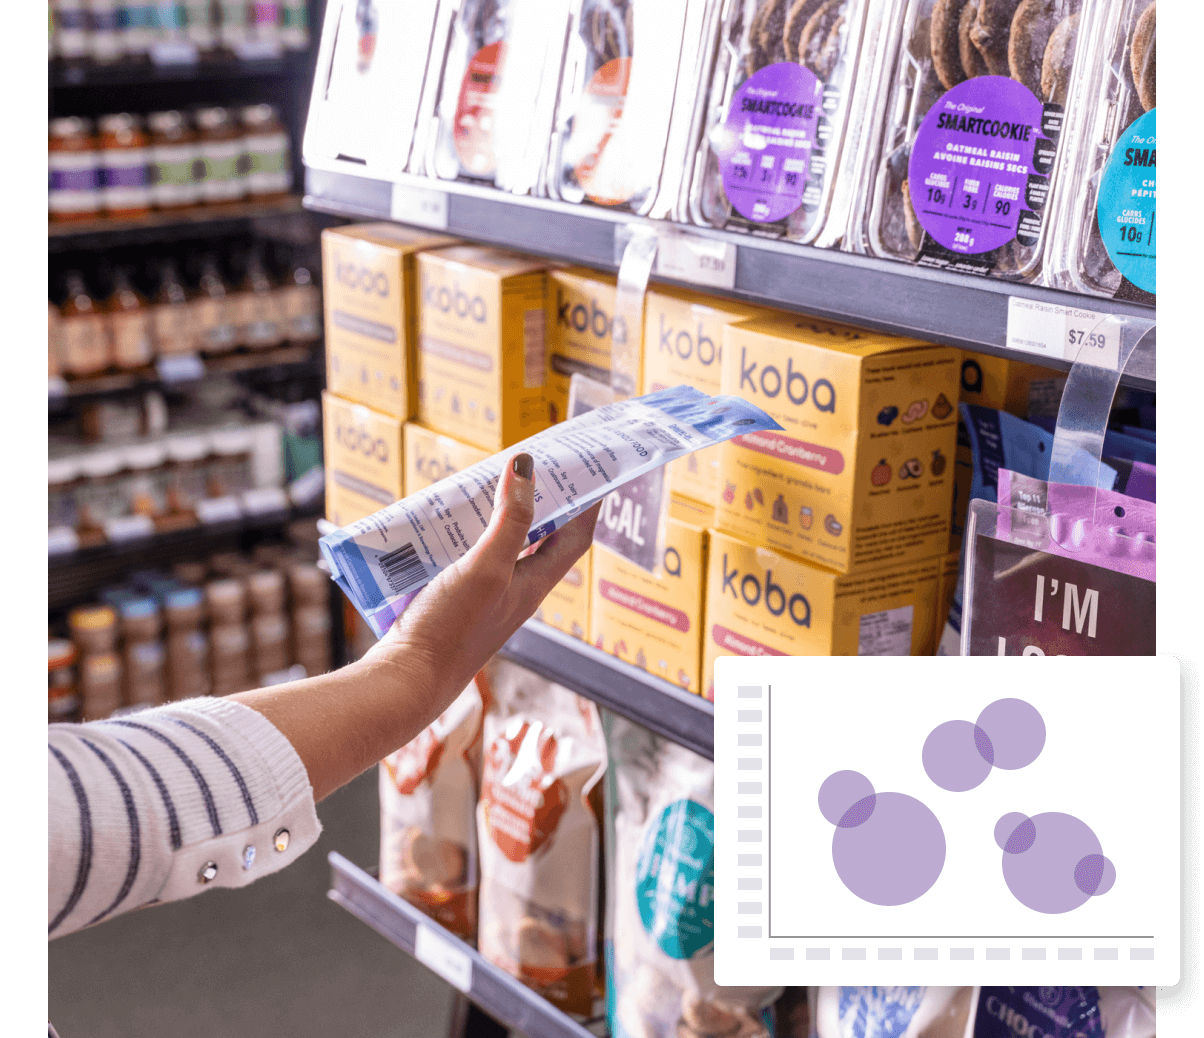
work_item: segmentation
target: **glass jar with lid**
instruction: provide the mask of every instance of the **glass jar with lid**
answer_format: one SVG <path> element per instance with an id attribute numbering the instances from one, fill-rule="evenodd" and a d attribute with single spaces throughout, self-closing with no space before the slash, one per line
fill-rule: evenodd
<path id="1" fill-rule="evenodd" d="M 194 353 L 197 348 L 192 311 L 187 294 L 174 261 L 166 259 L 161 266 L 159 287 L 151 308 L 151 321 L 156 350 L 160 356 L 172 356 Z"/>
<path id="2" fill-rule="evenodd" d="M 72 609 L 68 615 L 68 624 L 73 643 L 82 654 L 98 653 L 112 651 L 116 645 L 118 632 L 116 611 L 109 605 L 90 605 Z"/>
<path id="3" fill-rule="evenodd" d="M 254 488 L 253 467 L 254 436 L 250 429 L 243 428 L 217 429 L 209 435 L 214 457 L 209 470 L 209 491 L 211 497 L 236 496 Z"/>
<path id="4" fill-rule="evenodd" d="M 48 207 L 50 219 L 56 222 L 80 221 L 96 218 L 102 210 L 101 189 L 101 155 L 90 121 L 77 117 L 51 119 L 49 126 L 49 188 Z"/>
<path id="5" fill-rule="evenodd" d="M 125 451 L 128 474 L 126 481 L 126 491 L 131 512 L 158 521 L 167 513 L 168 482 L 167 447 L 159 441 L 128 446 Z"/>
<path id="6" fill-rule="evenodd" d="M 99 304 L 90 295 L 82 274 L 78 271 L 69 271 L 66 276 L 66 297 L 60 308 L 59 342 L 61 367 L 66 374 L 80 376 L 99 374 L 107 369 L 113 360 L 109 326 L 103 315 Z"/>
<path id="7" fill-rule="evenodd" d="M 137 369 L 149 365 L 154 358 L 154 346 L 152 338 L 150 312 L 145 298 L 136 290 L 127 269 L 119 269 L 114 276 L 112 293 L 106 303 L 114 360 L 117 366 L 124 369 Z"/>
<path id="8" fill-rule="evenodd" d="M 48 526 L 52 529 L 58 528 L 75 529 L 78 521 L 78 512 L 76 502 L 76 495 L 82 479 L 77 457 L 67 456 L 60 458 L 51 458 L 48 463 Z"/>
<path id="9" fill-rule="evenodd" d="M 151 191 L 149 175 L 149 142 L 139 118 L 127 112 L 103 116 L 99 122 L 101 158 L 103 173 L 101 197 L 105 211 L 111 216 L 127 218 L 147 215 L 151 206 Z"/>
<path id="10" fill-rule="evenodd" d="M 209 256 L 204 260 L 199 284 L 191 305 L 193 329 L 199 349 L 206 354 L 221 354 L 235 349 L 237 345 L 237 332 L 228 298 L 228 289 L 222 278 L 215 257 Z"/>
<path id="11" fill-rule="evenodd" d="M 280 346 L 284 339 L 283 324 L 279 310 L 280 303 L 259 252 L 255 249 L 250 256 L 245 276 L 238 290 L 230 295 L 232 315 L 240 344 L 252 350 L 264 350 Z"/>
<path id="12" fill-rule="evenodd" d="M 246 186 L 242 168 L 243 143 L 241 130 L 229 111 L 221 107 L 207 107 L 197 110 L 196 121 L 199 134 L 199 149 L 203 172 L 199 187 L 200 200 L 206 203 L 219 203 L 237 201 L 245 196 Z"/>
<path id="13" fill-rule="evenodd" d="M 169 461 L 167 484 L 168 490 L 167 497 L 169 514 L 181 523 L 195 521 L 198 502 L 208 497 L 207 471 L 211 450 L 206 437 L 199 435 L 176 436 L 167 442 L 167 454 Z"/>
<path id="14" fill-rule="evenodd" d="M 78 523 L 81 545 L 94 545 L 103 542 L 106 522 L 123 517 L 129 514 L 129 504 L 126 496 L 123 476 L 125 464 L 122 454 L 116 450 L 101 450 L 79 456 L 79 465 L 83 478 L 77 495 Z"/>
<path id="15" fill-rule="evenodd" d="M 70 640 L 53 638 L 48 640 L 48 723 L 58 723 L 78 720 L 80 704 L 76 681 L 75 666 L 78 656 L 77 649 Z"/>
<path id="16" fill-rule="evenodd" d="M 243 147 L 245 156 L 247 194 L 253 199 L 265 199 L 281 197 L 288 194 L 292 186 L 292 172 L 289 135 L 277 109 L 268 103 L 244 107 L 240 114 L 244 135 Z"/>
<path id="17" fill-rule="evenodd" d="M 150 178 L 152 202 L 158 209 L 169 209 L 195 205 L 199 197 L 196 166 L 200 159 L 200 150 L 196 135 L 181 112 L 172 110 L 151 113 L 147 118 L 150 132 Z"/>

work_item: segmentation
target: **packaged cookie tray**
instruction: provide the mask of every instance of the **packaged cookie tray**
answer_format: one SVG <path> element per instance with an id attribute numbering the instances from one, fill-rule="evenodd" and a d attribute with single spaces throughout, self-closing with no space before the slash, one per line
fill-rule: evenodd
<path id="1" fill-rule="evenodd" d="M 1043 249 L 1058 182 L 1071 150 L 1063 132 L 1064 109 L 1075 104 L 1069 93 L 1083 39 L 1091 39 L 1098 0 L 896 0 L 894 46 L 876 100 L 874 144 L 867 155 L 867 174 L 875 178 L 873 193 L 863 214 L 862 240 L 871 254 L 962 272 L 1029 281 L 1040 275 Z"/>
<path id="2" fill-rule="evenodd" d="M 702 35 L 717 0 L 578 0 L 570 28 L 548 157 L 546 194 L 573 203 L 590 202 L 649 216 L 664 216 L 678 194 L 683 173 L 688 132 L 697 88 L 698 64 L 705 52 Z M 648 55 L 643 61 L 636 58 L 637 40 Z"/>
<path id="3" fill-rule="evenodd" d="M 1056 236 L 1050 245 L 1051 282 L 1058 287 L 1085 293 L 1153 303 L 1156 297 L 1156 109 L 1156 0 L 1111 0 L 1097 15 L 1097 27 L 1074 87 L 1078 97 L 1096 102 L 1082 104 L 1073 122 L 1073 166 L 1068 169 L 1068 181 L 1076 187 L 1062 196 Z"/>
<path id="4" fill-rule="evenodd" d="M 718 50 L 695 145 L 688 217 L 694 224 L 739 230 L 831 247 L 842 240 L 847 219 L 849 190 L 837 191 L 842 167 L 854 171 L 869 81 L 865 70 L 871 63 L 886 0 L 733 0 L 719 28 Z"/>
<path id="5" fill-rule="evenodd" d="M 428 77 L 436 86 L 433 116 L 435 131 L 429 135 L 422 167 L 426 175 L 441 179 L 460 179 L 490 184 L 515 193 L 528 193 L 538 186 L 551 127 L 552 112 L 564 54 L 571 0 L 465 0 L 452 16 L 445 55 L 433 51 Z"/>

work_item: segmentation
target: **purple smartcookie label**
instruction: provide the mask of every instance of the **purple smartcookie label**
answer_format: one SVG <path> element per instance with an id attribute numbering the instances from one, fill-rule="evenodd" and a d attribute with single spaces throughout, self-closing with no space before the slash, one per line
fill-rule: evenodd
<path id="1" fill-rule="evenodd" d="M 783 62 L 764 67 L 748 78 L 734 94 L 724 126 L 722 144 L 716 147 L 726 196 L 734 208 L 747 219 L 759 222 L 774 222 L 789 216 L 802 204 L 821 108 L 823 85 L 811 70 L 798 64 Z"/>
<path id="2" fill-rule="evenodd" d="M 908 175 L 909 198 L 921 225 L 936 242 L 956 253 L 981 254 L 1016 240 L 1023 246 L 1034 246 L 1040 238 L 1041 211 L 1047 198 L 1056 145 L 1050 138 L 1061 126 L 1061 106 L 1042 104 L 1027 87 L 1007 77 L 983 76 L 962 82 L 943 95 L 927 113 L 912 145 Z"/>
<path id="3" fill-rule="evenodd" d="M 55 169 L 50 171 L 49 187 L 51 191 L 94 191 L 99 187 L 100 175 L 99 170 L 95 168 L 87 169 Z"/>

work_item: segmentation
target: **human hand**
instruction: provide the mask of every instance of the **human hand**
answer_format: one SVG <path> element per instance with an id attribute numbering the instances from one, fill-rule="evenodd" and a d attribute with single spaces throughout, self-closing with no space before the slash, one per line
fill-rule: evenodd
<path id="1" fill-rule="evenodd" d="M 528 454 L 518 454 L 504 469 L 496 497 L 500 501 L 483 536 L 469 552 L 424 588 L 389 631 L 367 654 L 364 661 L 397 669 L 408 684 L 417 678 L 428 691 L 435 718 L 533 612 L 590 546 L 600 505 L 596 505 L 545 539 L 534 552 L 520 559 L 534 516 L 533 462 Z"/>

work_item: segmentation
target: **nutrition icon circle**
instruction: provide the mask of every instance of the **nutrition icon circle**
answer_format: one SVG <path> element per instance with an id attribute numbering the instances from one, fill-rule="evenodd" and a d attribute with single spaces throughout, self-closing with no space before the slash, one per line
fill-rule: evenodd
<path id="1" fill-rule="evenodd" d="M 869 778 L 854 770 L 832 772 L 822 783 L 817 796 L 820 812 L 835 828 L 832 846 L 833 865 L 842 883 L 854 895 L 871 904 L 887 906 L 905 905 L 923 896 L 939 879 L 947 856 L 944 831 L 934 812 L 922 801 L 902 792 L 877 792 Z M 1106 895 L 1116 881 L 1116 870 L 1090 826 L 1072 814 L 1051 811 L 1030 815 L 1014 810 L 996 820 L 992 838 L 1002 852 L 1002 879 L 1013 897 L 1032 911 L 1059 915 L 1080 907 L 1092 897 Z M 1046 726 L 1038 709 L 1022 699 L 1010 698 L 995 701 L 983 709 L 975 722 L 960 719 L 943 722 L 929 733 L 922 748 L 922 762 L 928 778 L 941 789 L 959 794 L 977 789 L 994 770 L 1015 771 L 1031 765 L 1040 755 L 1046 743 Z"/>

